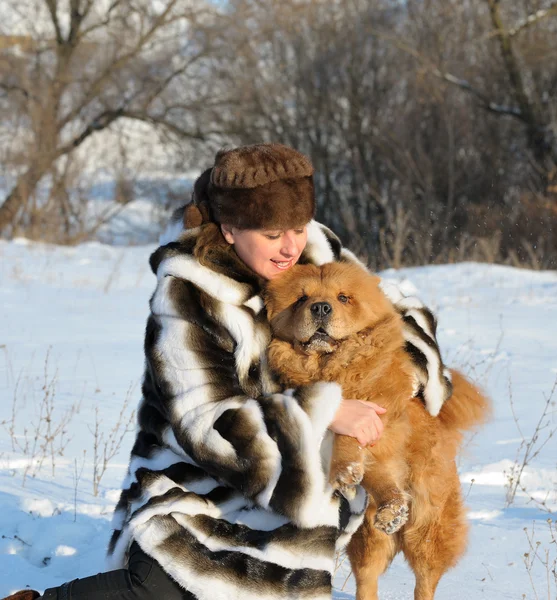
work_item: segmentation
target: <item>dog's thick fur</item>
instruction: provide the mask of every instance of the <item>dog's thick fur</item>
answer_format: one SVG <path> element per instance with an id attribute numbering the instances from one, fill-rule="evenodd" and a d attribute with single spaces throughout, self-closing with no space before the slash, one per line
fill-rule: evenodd
<path id="1" fill-rule="evenodd" d="M 453 395 L 443 406 L 438 417 L 429 415 L 414 394 L 416 387 L 415 368 L 404 348 L 401 318 L 379 288 L 379 278 L 372 276 L 356 265 L 332 263 L 320 267 L 305 265 L 294 268 L 269 284 L 266 294 L 266 305 L 274 336 L 268 354 L 270 365 L 286 385 L 299 386 L 321 380 L 341 383 L 344 397 L 377 402 L 388 410 L 382 418 L 385 427 L 381 440 L 373 447 L 362 450 L 354 438 L 335 436 L 330 482 L 344 493 L 350 493 L 350 487 L 361 482 L 371 496 L 365 522 L 349 544 L 348 552 L 357 583 L 357 600 L 377 599 L 377 579 L 386 569 L 397 552 L 402 551 L 416 575 L 415 600 L 432 599 L 439 579 L 448 568 L 454 566 L 466 548 L 467 526 L 460 484 L 456 471 L 455 458 L 464 431 L 483 421 L 489 413 L 489 403 L 472 384 L 456 371 L 452 371 Z"/>

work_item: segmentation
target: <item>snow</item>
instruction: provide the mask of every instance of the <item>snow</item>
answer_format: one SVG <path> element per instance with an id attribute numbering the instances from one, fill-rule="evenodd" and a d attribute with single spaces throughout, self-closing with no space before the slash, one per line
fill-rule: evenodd
<path id="1" fill-rule="evenodd" d="M 19 239 L 0 243 L 0 398 L 0 597 L 26 585 L 39 590 L 102 571 L 112 513 L 134 435 L 125 429 L 140 392 L 143 334 L 149 298 L 156 282 L 148 267 L 148 257 L 154 246 L 116 247 L 94 242 L 75 247 L 60 247 Z M 441 580 L 436 598 L 449 600 L 555 597 L 557 586 L 539 559 L 526 568 L 524 554 L 530 551 L 528 537 L 539 544 L 541 558 L 547 549 L 550 562 L 557 556 L 557 544 L 551 542 L 548 518 L 556 519 L 538 504 L 557 512 L 557 435 L 536 453 L 551 430 L 557 429 L 556 394 L 550 402 L 539 438 L 533 442 L 533 458 L 520 477 L 528 493 L 518 490 L 513 503 L 507 507 L 508 477 L 524 457 L 557 376 L 557 274 L 470 263 L 436 266 L 385 272 L 383 276 L 404 281 L 407 292 L 416 293 L 438 313 L 440 343 L 448 363 L 467 372 L 485 388 L 494 402 L 494 417 L 488 425 L 467 439 L 458 463 L 471 526 L 469 549 L 462 561 Z M 413 575 L 399 555 L 379 583 L 382 600 L 412 598 Z M 93 493 L 95 415 L 101 452 L 105 441 L 123 436 L 122 444 L 102 475 L 96 497 Z M 344 562 L 337 571 L 335 599 L 348 600 L 354 598 L 354 583 Z M 56 445 L 33 440 L 37 430 L 48 437 L 44 416 L 49 409 L 51 429 L 63 423 Z"/>

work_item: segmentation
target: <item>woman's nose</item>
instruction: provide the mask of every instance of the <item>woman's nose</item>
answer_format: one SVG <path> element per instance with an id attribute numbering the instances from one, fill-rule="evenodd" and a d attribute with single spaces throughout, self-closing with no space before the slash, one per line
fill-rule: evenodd
<path id="1" fill-rule="evenodd" d="M 282 253 L 291 256 L 296 256 L 299 252 L 299 250 L 295 232 L 293 231 L 286 231 L 283 236 L 283 242 Z"/>

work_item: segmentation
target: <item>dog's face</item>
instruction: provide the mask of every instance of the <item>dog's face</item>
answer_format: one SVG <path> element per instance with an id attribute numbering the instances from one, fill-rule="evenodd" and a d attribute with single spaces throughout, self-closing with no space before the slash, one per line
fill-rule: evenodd
<path id="1" fill-rule="evenodd" d="M 301 348 L 307 352 L 328 353 L 333 352 L 343 340 L 361 331 L 372 328 L 384 318 L 394 313 L 393 307 L 380 290 L 378 286 L 380 279 L 370 274 L 357 265 L 341 263 L 329 263 L 320 267 L 312 265 L 297 265 L 281 276 L 270 282 L 265 292 L 265 297 L 268 316 L 274 336 Z"/>

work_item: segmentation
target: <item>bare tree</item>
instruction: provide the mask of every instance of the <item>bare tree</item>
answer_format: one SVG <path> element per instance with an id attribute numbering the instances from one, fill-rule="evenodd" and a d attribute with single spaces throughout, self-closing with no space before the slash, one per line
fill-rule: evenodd
<path id="1" fill-rule="evenodd" d="M 507 25 L 500 0 L 483 0 L 488 12 L 484 17 L 478 0 L 472 3 L 462 3 L 460 7 L 465 6 L 479 17 L 489 22 L 484 32 L 484 42 L 491 42 L 495 44 L 501 59 L 500 69 L 504 76 L 504 84 L 497 90 L 479 87 L 466 78 L 449 71 L 418 48 L 400 43 L 400 47 L 411 53 L 436 76 L 470 94 L 482 108 L 496 115 L 514 118 L 525 126 L 530 149 L 537 160 L 550 166 L 548 172 L 557 164 L 557 137 L 554 126 L 554 108 L 548 100 L 547 93 L 555 84 L 555 69 L 548 69 L 544 59 L 554 60 L 557 8 L 557 2 L 552 1 L 544 8 L 531 12 L 530 2 L 523 2 L 524 10 L 512 25 Z M 538 33 L 531 36 L 526 44 L 521 43 L 521 37 L 537 28 Z M 533 60 L 534 56 L 523 56 L 534 51 L 538 60 Z M 549 26 L 544 30 L 538 31 L 549 22 Z M 428 10 L 424 18 L 432 17 Z M 489 47 L 485 45 L 483 52 L 489 51 Z M 485 56 L 481 67 L 485 67 Z M 452 7 L 455 13 L 460 11 Z M 478 37 L 472 41 L 478 43 Z"/>
<path id="2" fill-rule="evenodd" d="M 118 121 L 129 120 L 147 123 L 183 140 L 205 140 L 212 134 L 211 123 L 203 117 L 217 101 L 199 76 L 213 56 L 217 54 L 217 37 L 214 8 L 200 0 L 166 0 L 156 3 L 146 0 L 108 0 L 101 2 L 90 0 L 5 0 L 10 18 L 4 21 L 4 27 L 23 31 L 21 36 L 3 36 L 0 52 L 0 98 L 2 114 L 16 114 L 19 121 L 19 129 L 13 151 L 15 178 L 0 207 L 0 231 L 8 231 L 15 226 L 35 195 L 35 209 L 44 205 L 44 199 L 37 193 L 39 182 L 52 173 L 63 174 L 67 160 L 95 134 L 112 127 Z M 62 199 L 59 204 L 61 212 L 65 203 Z"/>
<path id="3" fill-rule="evenodd" d="M 531 14 L 525 3 L 521 11 L 507 4 L 505 20 L 517 24 L 507 31 L 495 24 L 504 6 L 484 0 L 431 0 L 401 3 L 355 1 L 326 3 L 316 0 L 236 0 L 231 3 L 230 61 L 222 75 L 236 91 L 240 113 L 233 116 L 241 129 L 240 141 L 281 140 L 310 154 L 315 164 L 319 219 L 330 225 L 354 250 L 366 255 L 375 268 L 464 258 L 503 261 L 540 268 L 557 264 L 557 244 L 543 232 L 557 225 L 557 211 L 552 212 L 553 144 L 557 124 L 555 52 L 555 24 L 553 2 Z M 497 244 L 487 244 L 498 231 Z"/>
<path id="4" fill-rule="evenodd" d="M 175 164 L 206 168 L 213 150 L 223 143 L 282 141 L 310 154 L 314 164 L 319 219 L 332 227 L 351 248 L 367 257 L 373 268 L 460 260 L 484 260 L 540 268 L 557 268 L 557 3 L 553 0 L 409 0 L 405 1 L 239 0 L 204 5 L 202 0 L 139 0 L 69 0 L 62 6 L 61 0 L 6 0 L 26 27 L 21 31 L 6 21 L 11 36 L 0 37 L 0 142 L 1 164 L 9 166 L 0 176 L 12 183 L 0 212 L 0 230 L 11 233 L 24 216 L 24 224 L 80 220 L 79 189 L 93 159 L 92 140 L 120 131 L 123 124 L 138 123 L 153 135 L 164 136 L 162 146 L 184 153 Z M 101 218 L 105 219 L 135 196 L 134 171 L 128 168 L 131 145 L 114 138 L 101 152 L 110 157 L 122 145 L 114 173 L 117 200 Z M 70 240 L 83 239 L 99 225 L 68 228 Z"/>

